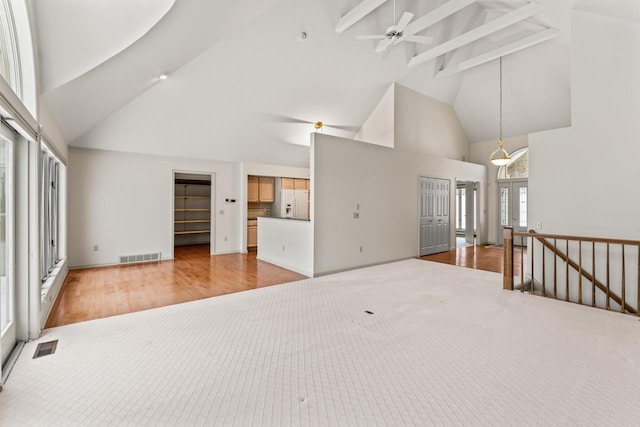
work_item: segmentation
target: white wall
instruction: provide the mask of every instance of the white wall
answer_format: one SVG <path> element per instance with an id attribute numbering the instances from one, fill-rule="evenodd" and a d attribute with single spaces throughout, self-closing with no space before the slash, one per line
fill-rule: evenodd
<path id="1" fill-rule="evenodd" d="M 239 212 L 238 203 L 230 204 L 224 202 L 225 198 L 238 198 L 234 188 L 234 178 L 237 174 L 237 166 L 229 163 L 165 157 L 85 149 L 71 148 L 69 168 L 69 258 L 71 267 L 116 264 L 120 255 L 147 253 L 161 251 L 163 259 L 170 258 L 173 252 L 172 242 L 173 178 L 173 171 L 215 174 L 215 197 L 212 201 L 216 211 L 212 212 L 214 242 L 212 253 L 224 253 L 238 251 L 240 238 L 237 232 Z M 99 251 L 93 251 L 94 244 L 99 246 Z"/>
<path id="2" fill-rule="evenodd" d="M 548 233 L 640 239 L 638 183 L 640 179 L 640 75 L 640 25 L 582 12 L 574 12 L 572 22 L 573 43 L 572 56 L 572 128 L 536 133 L 529 136 L 530 156 L 529 192 L 530 196 L 529 224 L 542 223 L 542 231 Z"/>
<path id="3" fill-rule="evenodd" d="M 367 119 L 354 139 L 379 145 L 390 147 L 394 147 L 394 135 L 395 119 L 394 115 L 395 109 L 395 90 L 396 84 L 392 83 L 377 105 Z"/>
<path id="4" fill-rule="evenodd" d="M 45 135 L 46 142 L 49 147 L 59 158 L 62 162 L 66 164 L 69 157 L 69 148 L 57 124 L 51 115 L 45 104 L 41 102 L 39 106 L 39 115 L 38 119 L 42 127 L 42 129 Z"/>
<path id="5" fill-rule="evenodd" d="M 469 142 L 453 108 L 447 104 L 395 83 L 395 109 L 394 114 L 395 128 L 394 145 L 396 149 L 408 151 L 439 157 L 458 160 L 468 160 L 470 156 Z"/>
<path id="6" fill-rule="evenodd" d="M 419 252 L 419 214 L 418 210 L 419 190 L 419 176 L 425 176 L 451 179 L 452 189 L 456 180 L 479 182 L 480 211 L 485 212 L 486 170 L 484 166 L 419 154 L 321 134 L 316 134 L 312 140 L 312 168 L 311 189 L 314 229 L 314 274 L 316 275 L 417 256 Z M 478 222 L 480 230 L 486 230 L 486 215 L 482 214 Z M 451 226 L 450 241 L 455 248 L 455 227 Z M 360 219 L 352 219 L 359 204 Z M 455 202 L 452 196 L 450 210 L 454 211 Z"/>
<path id="7" fill-rule="evenodd" d="M 474 163 L 484 165 L 487 169 L 486 211 L 484 213 L 488 219 L 488 226 L 486 230 L 486 235 L 480 237 L 482 242 L 498 243 L 498 222 L 499 218 L 498 197 L 497 175 L 499 167 L 492 164 L 489 160 L 492 153 L 497 149 L 497 134 L 495 139 L 470 144 L 471 148 L 470 161 Z M 521 149 L 528 147 L 528 135 L 504 138 L 504 148 L 508 153 L 512 153 Z"/>
<path id="8" fill-rule="evenodd" d="M 548 129 L 565 127 L 571 125 L 570 60 L 571 49 L 568 44 L 561 41 L 563 34 L 560 38 L 507 55 L 503 59 L 503 134 L 510 137 Z M 493 139 L 498 130 L 499 122 L 499 58 L 465 71 L 453 106 L 464 127 L 466 134 L 473 137 L 472 143 Z"/>
<path id="9" fill-rule="evenodd" d="M 310 170 L 306 168 L 257 163 L 241 163 L 238 178 L 238 186 L 239 190 L 237 203 L 240 207 L 241 215 L 239 219 L 239 225 L 236 231 L 240 237 L 240 252 L 247 253 L 246 235 L 247 229 L 247 178 L 249 175 L 270 177 L 282 177 L 310 179 Z"/>
<path id="10" fill-rule="evenodd" d="M 265 261 L 310 277 L 313 277 L 313 227 L 310 221 L 273 218 L 258 218 L 258 243 L 257 258 Z"/>

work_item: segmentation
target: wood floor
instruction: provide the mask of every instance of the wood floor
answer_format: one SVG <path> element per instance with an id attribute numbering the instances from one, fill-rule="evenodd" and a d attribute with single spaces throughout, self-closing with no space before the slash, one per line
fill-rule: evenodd
<path id="1" fill-rule="evenodd" d="M 503 272 L 503 248 L 492 245 L 484 246 L 470 246 L 432 255 L 424 256 L 419 259 L 432 261 L 464 267 L 501 273 Z M 514 276 L 520 275 L 521 261 L 521 250 L 518 248 L 514 248 Z M 526 256 L 526 248 L 525 250 L 525 258 Z"/>
<path id="2" fill-rule="evenodd" d="M 256 253 L 209 256 L 208 245 L 175 247 L 174 260 L 126 266 L 104 267 L 70 270 L 45 327 L 49 328 L 89 320 L 154 308 L 303 279 L 305 276 L 256 259 Z M 421 259 L 494 272 L 502 272 L 502 249 L 489 246 L 471 246 L 438 254 L 422 257 Z M 520 251 L 516 250 L 514 257 L 515 276 L 520 274 Z"/>
<path id="3" fill-rule="evenodd" d="M 256 253 L 242 254 L 231 254 L 210 256 L 208 244 L 199 246 L 175 247 L 174 260 L 126 266 L 103 267 L 71 270 L 66 279 L 45 327 L 49 328 L 94 319 L 143 310 L 272 285 L 299 280 L 306 277 L 299 274 L 256 259 Z"/>

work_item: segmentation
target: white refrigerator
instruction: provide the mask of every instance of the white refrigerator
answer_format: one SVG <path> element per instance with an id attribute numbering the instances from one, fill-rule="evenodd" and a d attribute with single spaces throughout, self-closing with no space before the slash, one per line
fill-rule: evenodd
<path id="1" fill-rule="evenodd" d="M 280 216 L 283 218 L 301 219 L 305 220 L 308 219 L 308 190 L 300 190 L 284 189 L 281 190 L 280 211 Z"/>

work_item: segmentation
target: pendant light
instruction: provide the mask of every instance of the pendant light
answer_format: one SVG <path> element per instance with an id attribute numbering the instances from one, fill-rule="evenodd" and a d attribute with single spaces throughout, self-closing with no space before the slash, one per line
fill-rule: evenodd
<path id="1" fill-rule="evenodd" d="M 499 132 L 498 149 L 491 154 L 490 159 L 491 163 L 498 166 L 503 166 L 507 164 L 511 161 L 511 158 L 507 152 L 503 148 L 504 142 L 502 136 L 502 84 L 502 57 L 500 57 L 500 72 L 499 76 L 500 90 L 500 105 L 499 126 L 500 124 Z"/>

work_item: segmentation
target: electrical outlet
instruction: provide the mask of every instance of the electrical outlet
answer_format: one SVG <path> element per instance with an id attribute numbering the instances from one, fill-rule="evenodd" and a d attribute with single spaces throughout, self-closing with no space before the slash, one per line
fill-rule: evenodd
<path id="1" fill-rule="evenodd" d="M 93 247 L 93 251 L 99 251 L 99 245 L 94 245 Z"/>
<path id="2" fill-rule="evenodd" d="M 539 230 L 543 229 L 542 228 L 542 224 L 543 223 L 539 222 L 536 224 L 536 228 Z"/>
<path id="3" fill-rule="evenodd" d="M 359 219 L 359 212 L 354 212 L 353 215 L 353 219 Z"/>

